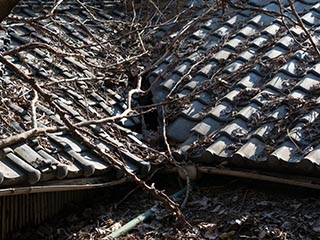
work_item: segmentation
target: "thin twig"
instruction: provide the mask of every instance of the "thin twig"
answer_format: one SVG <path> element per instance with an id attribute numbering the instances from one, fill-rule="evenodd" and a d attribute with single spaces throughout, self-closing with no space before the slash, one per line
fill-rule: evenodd
<path id="1" fill-rule="evenodd" d="M 137 54 L 138 55 L 128 57 L 118 62 L 104 66 L 102 66 L 94 65 L 90 63 L 84 59 L 84 60 L 88 65 L 97 69 L 102 69 L 104 70 L 119 66 L 123 64 L 124 63 L 132 61 L 132 60 L 136 60 L 146 55 L 147 54 L 149 53 L 147 52 L 141 52 L 143 53 Z"/>
<path id="2" fill-rule="evenodd" d="M 188 77 L 193 70 L 195 68 L 203 62 L 205 62 L 203 61 L 207 59 L 203 57 L 200 61 L 197 61 L 197 63 L 193 64 L 187 72 L 187 73 L 182 76 L 179 80 L 173 87 L 167 96 L 168 97 L 170 97 L 176 89 L 186 77 Z"/>
<path id="3" fill-rule="evenodd" d="M 48 44 L 37 42 L 31 42 L 17 47 L 15 48 L 2 53 L 3 56 L 8 55 L 12 56 L 13 55 L 18 53 L 22 51 L 28 50 L 39 49 L 43 49 L 47 50 L 51 53 L 56 55 L 57 56 L 67 56 L 78 57 L 82 57 L 81 55 L 76 53 L 72 53 L 62 52 L 57 49 L 54 48 Z"/>
<path id="4" fill-rule="evenodd" d="M 279 6 L 280 12 L 282 16 L 281 17 L 281 21 L 283 25 L 294 40 L 302 49 L 303 47 L 299 41 L 297 39 L 288 26 L 285 21 L 284 17 L 285 15 L 283 11 L 283 6 L 280 0 L 277 0 L 277 2 Z"/>
<path id="5" fill-rule="evenodd" d="M 184 200 L 182 204 L 181 203 L 181 208 L 185 208 L 184 207 L 188 199 L 190 192 L 190 177 L 188 171 L 184 167 L 180 165 L 174 160 L 170 146 L 168 142 L 166 130 L 166 123 L 165 110 L 163 106 L 162 107 L 162 111 L 163 129 L 163 136 L 166 147 L 170 157 L 170 163 L 171 163 L 176 167 L 180 169 L 184 174 L 186 179 L 186 192 Z"/>
<path id="6" fill-rule="evenodd" d="M 98 21 L 99 21 L 92 13 L 87 7 L 84 3 L 79 0 L 76 0 L 76 1 L 79 5 L 85 9 L 85 10 L 90 16 L 93 20 Z"/>
<path id="7" fill-rule="evenodd" d="M 119 201 L 115 204 L 115 208 L 117 208 L 130 196 L 140 188 L 139 184 L 138 186 L 135 187 L 130 191 Z M 162 170 L 164 168 L 158 168 L 154 171 L 153 171 L 151 175 L 149 175 L 146 181 L 147 182 L 151 180 L 155 174 Z"/>
<path id="8" fill-rule="evenodd" d="M 92 77 L 75 77 L 71 79 L 66 79 L 58 80 L 51 82 L 43 84 L 46 86 L 51 86 L 58 85 L 62 83 L 69 83 L 78 82 L 95 81 L 108 81 L 112 82 L 114 80 L 111 78 L 109 78 L 105 76 L 101 77 L 97 77 L 96 76 Z"/>
<path id="9" fill-rule="evenodd" d="M 51 14 L 49 15 L 53 15 L 53 14 L 55 11 L 64 0 L 59 0 L 53 7 L 49 13 Z"/>
<path id="10" fill-rule="evenodd" d="M 320 51 L 317 46 L 317 45 L 314 41 L 310 33 L 306 27 L 305 26 L 302 20 L 297 12 L 293 3 L 292 0 L 288 0 L 288 2 L 292 12 L 297 20 L 298 24 L 303 30 L 307 36 L 311 43 L 314 49 L 318 56 L 319 58 L 320 56 Z"/>
<path id="11" fill-rule="evenodd" d="M 149 2 L 156 10 L 160 15 L 162 18 L 163 16 L 163 14 L 156 4 L 151 0 L 148 0 Z"/>
<path id="12" fill-rule="evenodd" d="M 36 110 L 36 106 L 38 99 L 39 99 L 38 94 L 34 89 L 33 91 L 34 97 L 31 102 L 31 112 L 32 126 L 34 129 L 37 128 L 37 119 Z"/>

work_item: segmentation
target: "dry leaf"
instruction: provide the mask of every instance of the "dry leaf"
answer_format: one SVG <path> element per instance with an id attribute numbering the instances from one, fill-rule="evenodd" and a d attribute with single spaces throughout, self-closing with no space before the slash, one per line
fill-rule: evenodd
<path id="1" fill-rule="evenodd" d="M 221 234 L 219 237 L 219 238 L 223 240 L 226 239 L 230 238 L 235 235 L 236 231 L 233 230 L 233 231 L 226 232 Z"/>

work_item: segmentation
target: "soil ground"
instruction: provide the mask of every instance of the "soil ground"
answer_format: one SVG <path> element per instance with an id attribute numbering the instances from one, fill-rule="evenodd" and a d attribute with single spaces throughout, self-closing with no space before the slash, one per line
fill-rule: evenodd
<path id="1" fill-rule="evenodd" d="M 160 206 L 155 208 L 154 216 L 139 225 L 128 233 L 124 235 L 119 239 L 305 239 L 320 239 L 320 201 L 318 196 L 319 192 L 281 185 L 277 185 L 260 182 L 212 176 L 207 176 L 199 180 L 193 188 L 183 212 L 191 227 L 178 228 L 174 216 Z M 69 205 L 67 209 L 57 216 L 38 227 L 26 229 L 17 235 L 17 239 L 107 239 L 107 235 L 127 222 L 156 204 L 155 200 L 147 195 L 142 190 L 137 190 L 126 199 L 123 197 L 130 191 L 136 187 L 128 184 L 127 186 L 100 191 L 97 197 L 80 204 Z M 171 178 L 166 177 L 155 180 L 158 188 L 165 189 L 168 194 L 172 194 L 181 188 L 176 178 L 172 176 Z"/>

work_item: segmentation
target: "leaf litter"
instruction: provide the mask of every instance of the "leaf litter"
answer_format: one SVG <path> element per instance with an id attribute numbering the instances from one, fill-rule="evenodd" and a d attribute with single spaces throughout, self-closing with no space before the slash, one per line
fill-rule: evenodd
<path id="1" fill-rule="evenodd" d="M 136 227 L 128 233 L 118 239 L 208 239 L 212 240 L 239 239 L 256 239 L 260 240 L 275 239 L 283 240 L 290 239 L 300 239 L 307 240 L 320 239 L 320 202 L 317 196 L 317 192 L 283 186 L 252 182 L 248 181 L 227 179 L 221 187 L 212 183 L 209 187 L 207 181 L 202 181 L 193 188 L 188 201 L 183 211 L 190 226 L 181 229 L 177 227 L 174 216 L 170 215 L 160 203 L 156 204 L 154 200 L 140 189 L 115 208 L 115 204 L 120 201 L 109 193 L 115 190 L 106 190 L 98 196 L 85 204 L 75 204 L 72 208 L 72 213 L 63 213 L 36 228 L 31 228 L 17 234 L 17 239 L 107 239 L 108 235 L 140 214 L 153 207 L 154 216 Z M 171 186 L 167 191 L 171 194 L 179 188 L 178 183 L 175 187 Z M 122 187 L 123 197 L 129 187 Z M 120 199 L 122 194 L 117 194 Z"/>

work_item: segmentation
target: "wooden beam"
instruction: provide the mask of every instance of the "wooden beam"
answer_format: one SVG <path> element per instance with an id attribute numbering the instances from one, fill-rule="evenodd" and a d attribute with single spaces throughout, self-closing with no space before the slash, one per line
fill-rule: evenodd
<path id="1" fill-rule="evenodd" d="M 69 191 L 82 190 L 93 189 L 110 187 L 118 185 L 123 184 L 129 181 L 129 179 L 127 178 L 123 178 L 118 180 L 99 183 L 84 183 L 84 182 L 76 184 L 66 184 L 48 185 L 24 187 L 8 188 L 4 189 L 0 189 L 0 197 L 5 196 L 19 195 L 26 194 L 38 193 L 53 192 Z"/>
<path id="2" fill-rule="evenodd" d="M 254 172 L 235 170 L 227 169 L 212 167 L 198 167 L 198 172 L 202 173 L 211 174 L 221 175 L 226 176 L 230 176 L 248 179 L 263 181 L 282 184 L 294 186 L 320 190 L 320 184 L 314 183 L 311 180 L 310 182 L 306 176 L 306 180 L 302 180 L 301 178 L 295 179 L 290 179 L 283 177 L 273 176 L 257 173 L 252 173 Z"/>

